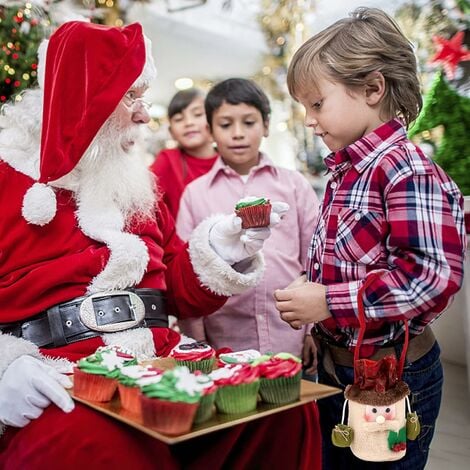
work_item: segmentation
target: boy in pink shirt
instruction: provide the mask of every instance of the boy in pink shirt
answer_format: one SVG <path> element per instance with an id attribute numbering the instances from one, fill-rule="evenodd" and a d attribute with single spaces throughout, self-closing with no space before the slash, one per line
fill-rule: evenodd
<path id="1" fill-rule="evenodd" d="M 229 347 L 234 350 L 255 349 L 265 352 L 277 352 L 286 351 L 304 357 L 304 364 L 312 365 L 312 344 L 308 326 L 295 330 L 289 327 L 280 319 L 273 298 L 274 290 L 292 282 L 304 268 L 313 228 L 318 212 L 318 199 L 310 184 L 299 172 L 276 167 L 268 157 L 259 151 L 261 140 L 268 135 L 270 108 L 268 99 L 262 90 L 252 81 L 234 78 L 218 83 L 208 94 L 205 104 L 207 119 L 220 156 L 210 171 L 188 185 L 183 194 L 177 219 L 177 232 L 183 239 L 187 239 L 199 222 L 213 214 L 231 212 L 240 198 L 253 195 L 288 203 L 290 208 L 284 216 L 282 225 L 273 229 L 270 241 L 263 250 L 266 262 L 266 271 L 262 280 L 256 288 L 230 298 L 222 308 L 205 320 L 186 320 L 181 326 L 183 332 L 199 340 L 207 340 L 214 348 Z"/>

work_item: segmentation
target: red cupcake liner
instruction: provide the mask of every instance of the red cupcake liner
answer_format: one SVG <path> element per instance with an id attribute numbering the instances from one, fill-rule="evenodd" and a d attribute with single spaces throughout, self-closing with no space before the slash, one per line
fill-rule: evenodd
<path id="1" fill-rule="evenodd" d="M 242 222 L 242 229 L 264 227 L 269 226 L 270 222 L 271 204 L 267 203 L 261 205 L 244 207 L 234 211 L 241 218 Z"/>
<path id="2" fill-rule="evenodd" d="M 102 402 L 107 402 L 111 400 L 117 388 L 117 384 L 116 380 L 99 375 L 92 374 L 84 372 L 75 367 L 74 370 L 74 387 L 73 392 L 75 396 L 91 401 Z"/>
<path id="3" fill-rule="evenodd" d="M 121 407 L 127 410 L 138 417 L 142 416 L 141 407 L 141 392 L 139 387 L 132 386 L 128 386 L 118 383 L 118 391 L 119 391 Z"/>
<path id="4" fill-rule="evenodd" d="M 151 427 L 157 431 L 169 435 L 179 435 L 189 432 L 192 426 L 196 412 L 198 407 L 198 403 L 173 402 L 154 398 L 150 398 L 141 393 L 141 402 L 143 421 L 145 425 Z"/>

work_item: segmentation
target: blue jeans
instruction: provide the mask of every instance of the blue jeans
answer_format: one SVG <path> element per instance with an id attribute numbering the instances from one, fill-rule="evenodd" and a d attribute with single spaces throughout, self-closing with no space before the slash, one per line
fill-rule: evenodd
<path id="1" fill-rule="evenodd" d="M 331 439 L 331 432 L 335 425 L 341 422 L 342 409 L 344 402 L 344 394 L 338 394 L 318 401 L 318 407 L 320 412 L 323 446 L 323 469 L 328 470 L 356 469 L 361 470 L 383 469 L 396 470 L 419 470 L 424 469 L 428 456 L 430 444 L 434 433 L 435 424 L 440 408 L 443 379 L 443 372 L 440 360 L 440 349 L 437 341 L 430 351 L 414 363 L 405 365 L 403 379 L 408 385 L 411 391 L 410 399 L 411 411 L 417 411 L 422 429 L 416 441 L 408 440 L 406 454 L 400 461 L 380 463 L 363 461 L 354 456 L 349 448 L 341 448 L 333 446 Z M 320 357 L 318 363 L 319 383 L 340 387 L 344 390 L 345 385 L 353 383 L 353 367 L 335 366 L 335 372 L 341 384 L 337 384 L 325 371 Z"/>

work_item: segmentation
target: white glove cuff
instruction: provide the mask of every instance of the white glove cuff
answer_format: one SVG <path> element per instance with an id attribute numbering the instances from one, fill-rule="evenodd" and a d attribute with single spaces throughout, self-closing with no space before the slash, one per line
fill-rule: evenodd
<path id="1" fill-rule="evenodd" d="M 0 333 L 0 351 L 3 351 L 0 355 L 0 380 L 5 371 L 12 362 L 21 356 L 26 355 L 32 356 L 38 359 L 42 359 L 42 357 L 38 347 L 34 344 L 21 338 L 18 338 L 9 334 L 4 334 Z"/>
<path id="2" fill-rule="evenodd" d="M 211 247 L 209 241 L 209 232 L 213 225 L 226 216 L 225 215 L 217 214 L 206 219 L 198 225 L 191 235 L 189 242 L 189 254 L 194 269 L 202 285 L 218 295 L 230 296 L 236 294 L 242 293 L 247 289 L 255 286 L 259 283 L 263 276 L 265 267 L 264 258 L 260 251 L 253 256 L 252 261 L 243 273 L 237 271 L 219 256 Z"/>

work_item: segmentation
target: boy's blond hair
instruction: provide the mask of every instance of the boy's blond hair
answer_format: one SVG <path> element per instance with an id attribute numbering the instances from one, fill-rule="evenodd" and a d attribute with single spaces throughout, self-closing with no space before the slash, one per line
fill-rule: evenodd
<path id="1" fill-rule="evenodd" d="M 353 11 L 348 18 L 343 18 L 306 41 L 296 52 L 290 64 L 287 77 L 287 82 L 290 94 L 295 100 L 302 93 L 314 87 L 320 77 L 325 77 L 353 89 L 366 84 L 368 74 L 377 70 L 384 76 L 386 88 L 382 102 L 381 113 L 388 119 L 395 117 L 401 117 L 407 126 L 416 119 L 422 105 L 419 80 L 417 74 L 417 64 L 412 45 L 403 34 L 393 19 L 380 9 L 360 7 Z"/>

